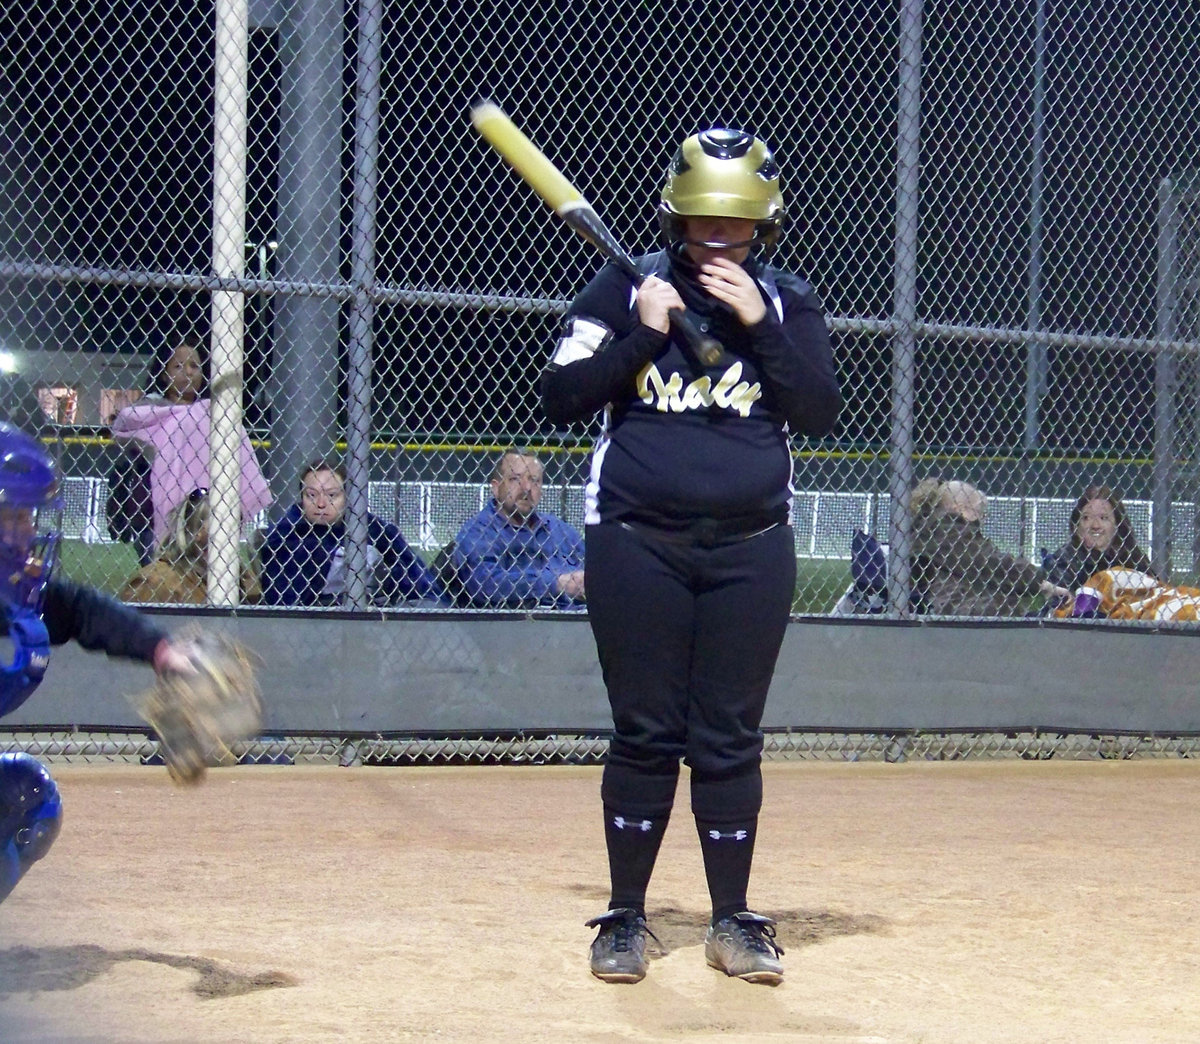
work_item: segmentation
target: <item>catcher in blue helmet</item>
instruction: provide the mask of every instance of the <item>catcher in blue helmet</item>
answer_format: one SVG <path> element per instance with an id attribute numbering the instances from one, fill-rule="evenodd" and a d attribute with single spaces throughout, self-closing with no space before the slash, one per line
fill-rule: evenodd
<path id="1" fill-rule="evenodd" d="M 39 441 L 6 422 L 0 422 L 0 603 L 13 649 L 11 662 L 0 667 L 0 718 L 19 707 L 40 684 L 50 661 L 52 647 L 73 639 L 85 648 L 153 664 L 158 672 L 190 670 L 187 655 L 151 619 L 95 590 L 53 577 L 61 534 L 62 504 L 55 464 Z M 30 866 L 45 855 L 59 832 L 63 805 L 56 785 L 46 768 L 26 753 L 0 753 L 0 902 L 6 898 Z"/>

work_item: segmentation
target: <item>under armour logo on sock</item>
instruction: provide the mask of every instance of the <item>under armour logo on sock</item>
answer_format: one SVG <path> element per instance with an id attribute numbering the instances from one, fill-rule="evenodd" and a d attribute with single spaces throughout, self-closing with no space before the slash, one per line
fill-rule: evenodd
<path id="1" fill-rule="evenodd" d="M 713 840 L 730 839 L 737 841 L 745 841 L 748 837 L 748 831 L 744 829 L 740 829 L 726 833 L 714 829 L 708 831 L 709 838 Z"/>
<path id="2" fill-rule="evenodd" d="M 640 820 L 628 820 L 624 817 L 619 815 L 613 818 L 613 824 L 617 830 L 622 830 L 628 828 L 647 832 L 651 830 L 653 825 L 651 820 L 646 819 Z"/>

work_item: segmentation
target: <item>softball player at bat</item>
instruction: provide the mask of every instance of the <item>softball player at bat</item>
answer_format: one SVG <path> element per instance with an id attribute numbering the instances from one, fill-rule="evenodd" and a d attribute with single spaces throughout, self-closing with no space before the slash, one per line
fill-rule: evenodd
<path id="1" fill-rule="evenodd" d="M 40 684 L 49 662 L 51 647 L 73 639 L 86 649 L 153 663 L 158 670 L 187 670 L 187 660 L 149 618 L 92 589 L 52 578 L 61 530 L 62 503 L 54 463 L 40 442 L 6 422 L 0 422 L 0 601 L 13 649 L 13 661 L 0 668 L 0 718 L 19 707 Z M 62 805 L 56 785 L 46 768 L 26 753 L 0 753 L 0 903 L 7 897 L 30 866 L 46 854 L 61 829 Z"/>
<path id="2" fill-rule="evenodd" d="M 789 432 L 818 437 L 833 429 L 841 403 L 822 305 L 806 282 L 765 262 L 785 219 L 778 169 L 765 142 L 741 130 L 713 129 L 686 138 L 669 165 L 659 213 L 667 249 L 638 260 L 647 277 L 639 290 L 615 267 L 607 264 L 575 299 L 540 384 L 545 413 L 556 425 L 604 414 L 587 488 L 586 573 L 590 620 L 613 716 L 613 735 L 600 789 L 611 883 L 609 911 L 587 923 L 600 929 L 590 951 L 591 974 L 607 982 L 638 982 L 646 974 L 646 892 L 673 805 L 681 758 L 690 768 L 691 801 L 713 910 L 704 949 L 708 965 L 751 982 L 777 985 L 783 974 L 773 920 L 748 910 L 747 892 L 762 796 L 760 720 L 792 603 L 796 571 L 789 510 L 793 493 Z M 703 369 L 669 326 L 670 309 L 685 309 L 726 353 L 716 364 Z"/>

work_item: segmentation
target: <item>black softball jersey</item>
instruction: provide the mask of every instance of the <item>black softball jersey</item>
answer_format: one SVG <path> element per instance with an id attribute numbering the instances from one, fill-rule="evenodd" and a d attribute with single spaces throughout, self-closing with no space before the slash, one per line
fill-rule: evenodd
<path id="1" fill-rule="evenodd" d="M 841 404 L 830 341 L 821 303 L 805 280 L 750 259 L 743 263 L 763 294 L 767 314 L 751 328 L 743 325 L 732 310 L 702 290 L 692 263 L 681 253 L 662 251 L 638 259 L 640 270 L 672 282 L 700 329 L 720 342 L 726 353 L 716 364 L 705 369 L 673 330 L 668 335 L 639 323 L 633 283 L 615 267 L 607 264 L 573 301 L 561 335 L 540 382 L 545 414 L 555 425 L 584 420 L 603 410 L 603 426 L 595 447 L 587 490 L 586 523 L 621 520 L 672 532 L 710 520 L 730 535 L 788 521 L 793 490 L 789 433 L 818 437 L 832 431 Z"/>

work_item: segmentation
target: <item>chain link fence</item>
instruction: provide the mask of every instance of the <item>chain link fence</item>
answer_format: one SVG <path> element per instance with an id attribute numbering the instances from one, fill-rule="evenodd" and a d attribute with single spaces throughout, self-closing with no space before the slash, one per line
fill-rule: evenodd
<path id="1" fill-rule="evenodd" d="M 835 733 L 767 731 L 763 758 L 768 761 L 798 760 L 868 762 L 942 761 L 970 758 L 1061 760 L 1194 758 L 1200 756 L 1200 736 L 1021 731 Z M 420 766 L 425 765 L 601 765 L 608 751 L 608 736 L 534 733 L 514 735 L 414 736 L 352 736 L 276 735 L 236 745 L 222 765 Z M 80 764 L 163 764 L 156 739 L 146 734 L 89 732 L 84 733 L 16 732 L 4 737 L 8 749 L 20 749 L 49 763 Z"/>
<path id="2" fill-rule="evenodd" d="M 66 475 L 65 572 L 134 601 L 297 606 L 573 604 L 562 592 L 525 587 L 500 594 L 458 589 L 469 556 L 443 553 L 507 482 L 541 487 L 538 509 L 579 529 L 594 424 L 556 431 L 541 418 L 535 387 L 569 300 L 600 264 L 469 130 L 467 108 L 481 96 L 496 99 L 584 192 L 634 254 L 658 248 L 654 212 L 667 161 L 682 136 L 714 123 L 748 128 L 770 142 L 781 165 L 791 221 L 774 260 L 808 277 L 825 302 L 846 403 L 836 431 L 824 441 L 795 440 L 796 611 L 1038 615 L 1089 580 L 1095 565 L 1139 566 L 1158 582 L 1111 583 L 1063 610 L 1168 621 L 1192 618 L 1200 569 L 1200 369 L 1197 19 L 1182 1 L 970 3 L 717 6 L 692 19 L 690 6 L 667 2 L 568 11 L 421 2 L 50 3 L 1 13 L 0 363 L 8 415 L 40 427 Z M 861 551 L 868 576 L 852 587 L 854 530 L 876 537 L 884 563 Z M 493 474 L 504 448 L 524 445 L 538 457 L 507 458 L 522 475 Z M 541 544 L 542 560 L 574 566 L 573 547 Z"/>

